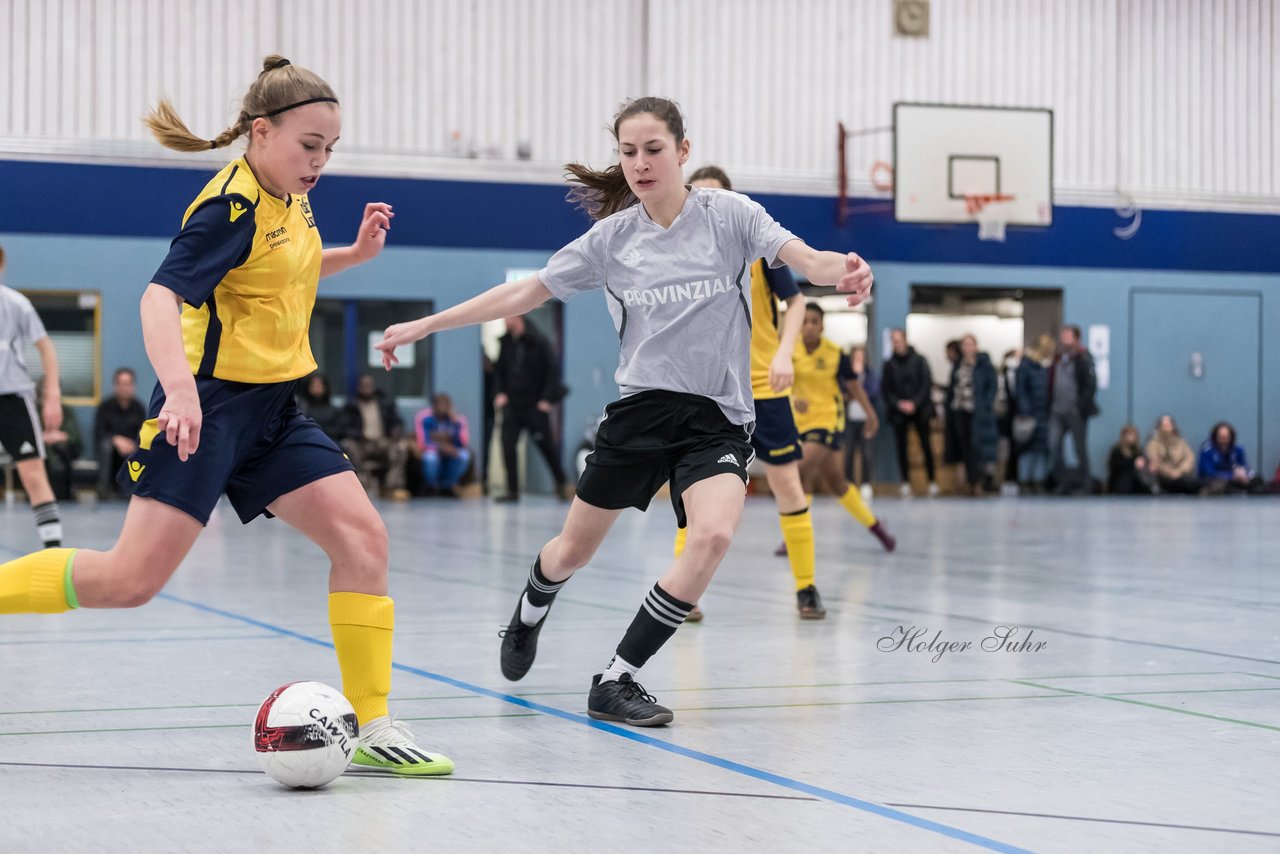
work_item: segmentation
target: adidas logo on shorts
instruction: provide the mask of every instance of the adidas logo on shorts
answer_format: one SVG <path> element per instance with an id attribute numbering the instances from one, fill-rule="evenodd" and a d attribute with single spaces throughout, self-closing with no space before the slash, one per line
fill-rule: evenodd
<path id="1" fill-rule="evenodd" d="M 718 464 L 724 464 L 726 463 L 738 466 L 740 461 L 732 454 L 725 454 L 717 460 Z"/>
<path id="2" fill-rule="evenodd" d="M 19 449 L 19 453 L 24 454 L 32 453 L 35 451 L 35 447 L 28 441 L 24 441 Z"/>

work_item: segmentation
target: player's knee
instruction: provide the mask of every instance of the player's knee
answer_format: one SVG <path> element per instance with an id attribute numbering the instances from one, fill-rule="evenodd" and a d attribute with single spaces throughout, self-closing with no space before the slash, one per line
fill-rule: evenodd
<path id="1" fill-rule="evenodd" d="M 707 523 L 690 528 L 687 549 L 700 551 L 713 560 L 720 560 L 728 550 L 733 536 L 733 526 L 725 520 Z"/>
<path id="2" fill-rule="evenodd" d="M 594 549 L 590 543 L 566 538 L 562 535 L 560 540 L 558 554 L 558 561 L 562 569 L 575 571 L 584 567 L 590 560 L 594 553 Z"/>
<path id="3" fill-rule="evenodd" d="M 374 573 L 385 573 L 389 558 L 388 534 L 384 523 L 378 514 L 374 513 L 350 526 L 344 539 L 343 546 L 344 556 L 333 556 L 336 561 L 340 560 L 349 565 L 353 564 L 361 567 L 364 571 Z"/>

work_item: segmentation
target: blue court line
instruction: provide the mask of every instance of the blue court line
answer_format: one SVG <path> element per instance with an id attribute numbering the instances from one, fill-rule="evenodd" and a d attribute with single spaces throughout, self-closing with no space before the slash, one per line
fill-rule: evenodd
<path id="1" fill-rule="evenodd" d="M 688 748 L 606 722 L 600 721 L 430 671 L 393 661 L 393 669 L 449 685 L 453 687 L 612 734 L 639 743 L 824 800 L 850 807 L 1004 854 L 1032 854 L 1028 850 L 899 811 L 894 809 L 700 751 Z M 246 616 L 162 592 L 155 597 L 258 627 L 320 647 L 333 649 L 332 643 Z"/>

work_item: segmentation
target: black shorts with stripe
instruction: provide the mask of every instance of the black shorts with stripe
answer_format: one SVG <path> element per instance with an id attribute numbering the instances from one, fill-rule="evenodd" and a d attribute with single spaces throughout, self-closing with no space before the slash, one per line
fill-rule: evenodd
<path id="1" fill-rule="evenodd" d="M 777 398 L 754 400 L 756 422 L 751 441 L 760 459 L 767 464 L 780 465 L 802 458 L 801 440 L 795 424 L 790 397 L 784 396 Z"/>
<path id="2" fill-rule="evenodd" d="M 632 395 L 608 405 L 597 432 L 595 448 L 585 460 L 585 469 L 577 488 L 577 498 L 602 509 L 636 508 L 644 512 L 664 481 L 670 484 L 671 499 L 679 527 L 688 524 L 681 495 L 690 485 L 719 474 L 732 473 L 747 483 L 747 468 L 754 456 L 748 427 L 731 423 L 713 400 L 697 395 L 655 389 Z"/>
<path id="3" fill-rule="evenodd" d="M 141 429 L 138 449 L 128 459 L 116 478 L 124 491 L 174 506 L 206 525 L 219 498 L 225 493 L 243 524 L 268 513 L 267 507 L 280 497 L 321 478 L 355 469 L 342 451 L 317 423 L 298 409 L 294 396 L 296 382 L 254 384 L 226 381 L 211 377 L 195 378 L 203 415 L 198 450 L 182 462 L 175 449 L 158 430 L 156 419 L 165 402 L 164 390 L 157 384 L 148 408 L 148 419 Z"/>
<path id="4" fill-rule="evenodd" d="M 840 450 L 844 444 L 844 436 L 843 431 L 823 428 L 807 429 L 801 436 L 801 442 L 806 443 L 812 443 L 821 444 L 833 450 Z"/>
<path id="5" fill-rule="evenodd" d="M 35 392 L 21 392 L 0 395 L 0 444 L 5 452 L 16 462 L 44 458 L 43 430 L 35 406 Z"/>

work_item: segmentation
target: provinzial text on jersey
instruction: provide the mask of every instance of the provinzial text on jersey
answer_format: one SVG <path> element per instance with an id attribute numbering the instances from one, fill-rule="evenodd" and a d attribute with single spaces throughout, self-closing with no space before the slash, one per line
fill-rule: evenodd
<path id="1" fill-rule="evenodd" d="M 710 280 L 703 280 L 648 289 L 630 289 L 622 291 L 624 303 L 628 307 L 642 305 L 650 306 L 709 298 L 718 294 L 730 292 L 734 287 L 731 278 L 727 276 Z"/>

